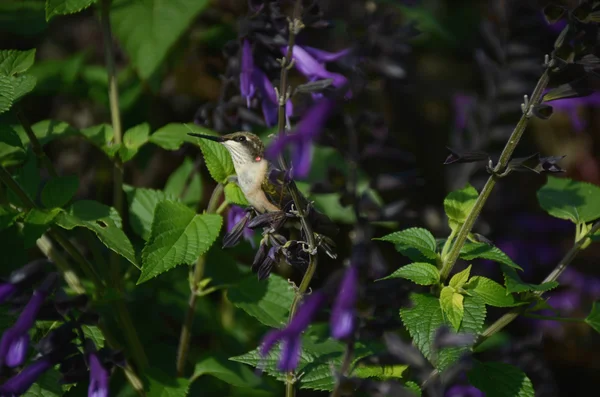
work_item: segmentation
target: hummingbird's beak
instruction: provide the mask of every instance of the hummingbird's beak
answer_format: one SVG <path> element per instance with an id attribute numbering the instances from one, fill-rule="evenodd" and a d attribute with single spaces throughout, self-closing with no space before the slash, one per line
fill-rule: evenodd
<path id="1" fill-rule="evenodd" d="M 201 138 L 210 140 L 221 143 L 225 141 L 225 139 L 219 136 L 206 135 L 202 134 L 192 133 L 188 133 L 188 135 Z"/>

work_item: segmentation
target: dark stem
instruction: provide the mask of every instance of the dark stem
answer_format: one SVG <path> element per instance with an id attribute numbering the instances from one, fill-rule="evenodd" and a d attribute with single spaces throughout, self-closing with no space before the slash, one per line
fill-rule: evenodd
<path id="1" fill-rule="evenodd" d="M 339 372 L 339 378 L 341 379 L 346 375 L 350 368 L 354 354 L 354 345 L 355 343 L 354 338 L 351 338 L 346 345 L 344 354 Z M 334 389 L 330 397 L 339 397 L 341 390 L 341 381 L 337 380 Z"/>
<path id="2" fill-rule="evenodd" d="M 57 172 L 54 166 L 44 151 L 42 146 L 35 134 L 21 107 L 16 104 L 15 111 L 16 116 L 23 127 L 27 135 L 32 146 L 32 149 L 35 155 L 48 171 L 50 175 L 54 178 L 58 176 Z"/>
<path id="3" fill-rule="evenodd" d="M 197 261 L 194 268 L 191 285 L 191 291 L 188 303 L 188 308 L 182 328 L 177 352 L 176 367 L 177 374 L 179 377 L 183 376 L 191 337 L 191 333 L 198 296 L 198 286 L 204 276 L 205 268 L 205 254 L 198 257 Z M 224 185 L 219 183 L 214 189 L 210 197 L 206 213 L 215 213 L 219 200 L 223 193 L 224 189 Z"/>

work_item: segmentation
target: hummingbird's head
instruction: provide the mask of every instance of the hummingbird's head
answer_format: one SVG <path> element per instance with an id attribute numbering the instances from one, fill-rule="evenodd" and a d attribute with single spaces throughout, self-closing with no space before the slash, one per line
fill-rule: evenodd
<path id="1" fill-rule="evenodd" d="M 187 133 L 189 135 L 211 140 L 221 143 L 229 152 L 235 165 L 244 165 L 250 163 L 257 163 L 264 159 L 264 145 L 258 136 L 249 132 L 235 132 L 235 133 L 219 136 L 215 136 L 191 133 Z"/>

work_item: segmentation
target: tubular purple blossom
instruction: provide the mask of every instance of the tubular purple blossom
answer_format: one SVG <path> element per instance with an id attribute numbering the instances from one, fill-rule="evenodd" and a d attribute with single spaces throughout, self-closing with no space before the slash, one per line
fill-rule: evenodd
<path id="1" fill-rule="evenodd" d="M 277 137 L 272 143 L 267 150 L 267 156 L 271 158 L 275 158 L 284 151 L 286 147 L 290 146 L 292 150 L 292 164 L 294 168 L 294 174 L 299 177 L 306 177 L 310 169 L 312 157 L 312 141 L 317 137 L 334 108 L 334 100 L 326 98 L 315 103 L 306 113 L 296 128 L 295 132 Z"/>
<path id="2" fill-rule="evenodd" d="M 19 373 L 5 382 L 0 388 L 0 396 L 18 396 L 24 394 L 38 378 L 38 377 L 53 366 L 52 362 L 48 357 L 44 357 L 28 366 Z"/>
<path id="3" fill-rule="evenodd" d="M 275 125 L 277 122 L 279 102 L 276 92 L 271 82 L 265 74 L 259 69 L 255 69 L 253 77 L 254 84 L 257 88 L 262 98 L 261 105 L 266 124 L 270 127 Z M 293 113 L 293 105 L 291 100 L 286 101 L 286 117 L 291 117 Z"/>
<path id="4" fill-rule="evenodd" d="M 281 353 L 277 368 L 281 371 L 289 371 L 294 370 L 297 366 L 299 361 L 301 349 L 301 334 L 310 324 L 316 314 L 324 302 L 326 297 L 323 292 L 317 291 L 307 297 L 288 326 L 280 330 L 273 330 L 266 334 L 261 344 L 260 351 L 261 356 L 266 356 L 273 347 L 277 341 L 281 341 Z"/>
<path id="5" fill-rule="evenodd" d="M 96 352 L 91 352 L 88 357 L 90 373 L 90 382 L 88 390 L 88 397 L 108 397 L 109 393 L 109 374 L 107 370 L 103 367 L 98 356 Z"/>
<path id="6" fill-rule="evenodd" d="M 345 339 L 352 335 L 355 325 L 355 306 L 357 297 L 358 277 L 358 268 L 355 266 L 350 266 L 346 271 L 339 287 L 338 294 L 335 301 L 330 319 L 330 327 L 332 336 L 337 339 Z"/>
<path id="7" fill-rule="evenodd" d="M 250 107 L 250 100 L 255 92 L 255 86 L 253 81 L 254 67 L 254 62 L 252 53 L 252 49 L 249 41 L 245 38 L 242 45 L 241 65 L 240 80 L 240 91 L 242 97 L 246 98 L 247 103 L 247 107 Z"/>
<path id="8" fill-rule="evenodd" d="M 14 284 L 8 283 L 1 283 L 0 286 L 0 304 L 4 302 L 7 299 L 14 293 L 16 292 L 17 288 Z"/>
<path id="9" fill-rule="evenodd" d="M 40 288 L 35 290 L 32 297 L 22 311 L 15 324 L 4 332 L 0 341 L 0 365 L 5 364 L 11 367 L 15 367 L 21 365 L 24 361 L 29 344 L 29 338 L 28 331 L 33 325 L 40 309 L 45 300 L 52 290 L 57 278 L 57 274 L 50 274 Z"/>
<path id="10" fill-rule="evenodd" d="M 253 241 L 254 231 L 246 226 L 250 218 L 248 212 L 242 208 L 236 205 L 232 205 L 228 211 L 227 220 L 227 233 L 236 235 L 240 232 L 237 228 L 242 228 L 241 234 L 243 235 L 244 239 L 248 241 L 254 246 L 254 239 Z M 237 242 L 239 237 L 236 237 L 236 244 Z"/>
<path id="11" fill-rule="evenodd" d="M 292 56 L 295 62 L 296 67 L 298 71 L 310 79 L 318 78 L 323 79 L 332 79 L 332 85 L 335 87 L 340 87 L 346 84 L 347 78 L 340 74 L 336 73 L 330 72 L 325 68 L 324 63 L 328 59 L 335 60 L 346 54 L 344 53 L 340 54 L 341 53 L 334 54 L 312 48 L 310 49 L 311 53 L 301 46 L 295 45 L 292 52 L 293 52 Z M 287 54 L 287 46 L 280 48 L 283 54 Z M 316 57 L 310 54 L 320 56 L 320 61 Z"/>

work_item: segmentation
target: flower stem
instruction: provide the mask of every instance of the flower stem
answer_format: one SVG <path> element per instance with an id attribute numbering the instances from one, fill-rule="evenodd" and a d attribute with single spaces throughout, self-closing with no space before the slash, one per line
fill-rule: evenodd
<path id="1" fill-rule="evenodd" d="M 339 376 L 341 377 L 346 376 L 351 364 L 354 353 L 355 341 L 353 337 L 346 345 L 345 351 L 342 360 L 342 364 L 341 364 Z M 339 397 L 341 390 L 341 381 L 336 381 L 334 389 L 330 397 Z"/>
<path id="2" fill-rule="evenodd" d="M 188 308 L 182 328 L 178 347 L 176 363 L 177 376 L 183 376 L 191 337 L 191 329 L 193 325 L 194 316 L 198 297 L 198 285 L 203 279 L 205 268 L 205 254 L 199 256 L 195 265 L 192 278 L 190 297 L 188 303 Z M 210 197 L 206 213 L 215 213 L 219 200 L 224 190 L 224 185 L 219 183 L 214 189 Z"/>
<path id="3" fill-rule="evenodd" d="M 15 112 L 17 118 L 23 127 L 25 132 L 27 135 L 32 146 L 32 149 L 35 155 L 48 171 L 50 175 L 54 178 L 58 176 L 57 172 L 54 166 L 44 151 L 42 146 L 35 134 L 21 107 L 18 105 L 16 105 Z"/>
<path id="4" fill-rule="evenodd" d="M 82 285 L 80 279 L 70 266 L 66 259 L 54 246 L 49 237 L 44 233 L 37 241 L 37 245 L 40 250 L 46 257 L 50 258 L 60 271 L 62 273 L 63 277 L 71 289 L 78 294 L 85 294 L 85 289 Z"/>
<path id="5" fill-rule="evenodd" d="M 442 283 L 448 277 L 460 254 L 460 252 L 479 215 L 491 193 L 498 179 L 497 174 L 504 171 L 527 126 L 533 106 L 537 105 L 541 98 L 543 92 L 549 81 L 549 72 L 547 68 L 538 81 L 530 99 L 524 107 L 523 114 L 518 122 L 502 152 L 500 158 L 491 175 L 484 186 L 466 220 L 462 225 L 454 243 L 448 255 L 445 259 L 440 274 Z"/>

